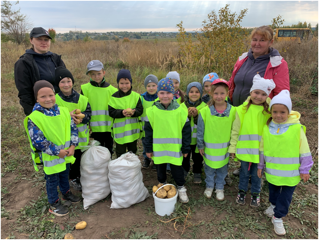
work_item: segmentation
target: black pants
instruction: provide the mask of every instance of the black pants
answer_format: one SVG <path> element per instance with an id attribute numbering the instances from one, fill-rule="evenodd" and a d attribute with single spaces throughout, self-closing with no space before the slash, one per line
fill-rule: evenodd
<path id="1" fill-rule="evenodd" d="M 91 137 L 100 142 L 100 146 L 106 147 L 110 151 L 111 157 L 113 154 L 113 139 L 111 135 L 111 132 L 93 132 L 91 135 Z"/>
<path id="2" fill-rule="evenodd" d="M 184 156 L 182 165 L 185 171 L 189 172 L 190 168 L 190 158 L 192 154 L 193 163 L 194 161 L 193 168 L 193 173 L 202 173 L 203 162 L 203 158 L 200 153 L 195 153 L 196 145 L 189 145 L 191 146 L 191 150 L 188 154 L 187 157 L 185 157 Z"/>
<path id="3" fill-rule="evenodd" d="M 137 150 L 137 140 L 134 141 L 130 143 L 122 144 L 120 144 L 116 143 L 116 152 L 117 158 L 121 156 L 121 155 L 126 153 L 127 152 L 126 149 L 127 149 L 135 154 L 136 154 Z"/>
<path id="4" fill-rule="evenodd" d="M 80 178 L 81 174 L 80 173 L 81 159 L 82 153 L 80 149 L 76 149 L 74 153 L 74 157 L 76 158 L 75 162 L 72 164 L 70 164 L 69 178 L 72 179 Z"/>
<path id="5" fill-rule="evenodd" d="M 271 204 L 276 206 L 274 209 L 274 215 L 276 218 L 280 218 L 284 217 L 288 214 L 288 210 L 291 203 L 293 194 L 296 187 L 296 186 L 291 187 L 289 186 L 277 186 L 270 183 L 269 184 L 269 200 Z"/>
<path id="6" fill-rule="evenodd" d="M 171 164 L 170 164 L 172 176 L 178 186 L 183 186 L 185 183 L 183 167 L 182 166 L 178 166 Z M 163 163 L 165 164 L 156 164 L 157 175 L 158 179 L 159 182 L 162 183 L 166 182 L 166 171 L 167 163 Z"/>

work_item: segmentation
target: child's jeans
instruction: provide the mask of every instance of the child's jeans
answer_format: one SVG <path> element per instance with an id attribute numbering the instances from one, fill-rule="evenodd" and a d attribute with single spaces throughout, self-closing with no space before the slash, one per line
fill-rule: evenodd
<path id="1" fill-rule="evenodd" d="M 151 162 L 151 159 L 147 157 L 145 149 L 144 138 L 143 136 L 142 140 L 143 148 L 143 155 L 144 159 L 145 159 L 149 162 Z"/>
<path id="2" fill-rule="evenodd" d="M 171 164 L 170 164 L 172 176 L 178 186 L 183 186 L 185 183 L 184 175 L 184 171 L 182 166 L 178 166 Z M 159 182 L 162 183 L 166 182 L 166 170 L 167 164 L 165 163 L 161 164 L 156 164 L 157 175 L 158 179 Z"/>
<path id="3" fill-rule="evenodd" d="M 248 170 L 249 164 L 249 162 L 243 161 L 241 161 L 240 173 L 239 180 L 239 185 L 238 189 L 247 192 L 248 188 L 248 184 L 250 175 L 251 175 L 251 191 L 252 195 L 254 193 L 259 194 L 261 190 L 261 180 L 257 175 L 257 168 L 258 164 L 256 163 L 252 163 L 250 167 L 250 170 Z"/>
<path id="4" fill-rule="evenodd" d="M 52 204 L 56 202 L 59 198 L 58 192 L 57 189 L 58 185 L 60 190 L 63 195 L 67 193 L 68 192 L 70 188 L 69 183 L 69 175 L 70 163 L 66 164 L 66 170 L 62 172 L 54 174 L 49 175 L 45 174 L 46 184 L 46 189 L 49 203 Z"/>
<path id="5" fill-rule="evenodd" d="M 205 181 L 206 183 L 206 188 L 211 188 L 213 189 L 216 184 L 216 188 L 215 189 L 223 190 L 226 183 L 225 180 L 225 178 L 228 172 L 228 166 L 227 164 L 224 166 L 220 168 L 216 169 L 212 168 L 204 163 L 204 169 L 206 177 Z M 215 178 L 216 176 L 216 180 Z"/>
<path id="6" fill-rule="evenodd" d="M 291 202 L 293 193 L 296 187 L 296 186 L 291 187 L 289 186 L 277 186 L 270 183 L 269 184 L 269 201 L 271 204 L 276 206 L 274 209 L 274 215 L 276 218 L 280 218 L 284 217 L 288 214 L 288 210 Z"/>

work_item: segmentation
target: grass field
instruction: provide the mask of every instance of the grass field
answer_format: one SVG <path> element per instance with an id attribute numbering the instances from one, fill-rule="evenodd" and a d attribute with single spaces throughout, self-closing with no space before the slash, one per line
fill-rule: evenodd
<path id="1" fill-rule="evenodd" d="M 193 185 L 192 176 L 188 177 L 186 185 L 190 201 L 187 205 L 177 204 L 174 214 L 169 217 L 159 217 L 154 210 L 154 201 L 152 197 L 127 209 L 113 210 L 109 208 L 111 200 L 110 196 L 91 207 L 87 210 L 83 210 L 82 203 L 71 206 L 69 216 L 59 218 L 49 214 L 43 172 L 35 172 L 32 165 L 29 146 L 23 125 L 24 114 L 19 102 L 17 90 L 14 83 L 13 65 L 27 48 L 9 43 L 2 43 L 1 51 L 1 153 L 1 238 L 63 238 L 65 233 L 70 232 L 77 238 L 242 238 L 281 238 L 274 234 L 270 220 L 262 213 L 268 206 L 268 186 L 264 184 L 261 195 L 261 207 L 255 210 L 247 204 L 242 207 L 234 203 L 239 179 L 231 175 L 233 182 L 232 186 L 225 186 L 225 200 L 219 203 L 215 198 L 206 199 L 203 194 L 206 184 Z M 288 216 L 283 219 L 287 232 L 286 238 L 318 238 L 318 102 L 317 98 L 318 88 L 318 43 L 314 41 L 298 45 L 294 43 L 279 43 L 274 46 L 279 51 L 289 64 L 293 108 L 302 114 L 301 123 L 307 127 L 307 136 L 314 162 L 309 182 L 299 184 L 295 192 Z M 157 43 L 142 40 L 126 43 L 110 41 L 104 42 L 59 42 L 51 46 L 51 51 L 62 55 L 64 62 L 75 78 L 75 90 L 80 91 L 80 85 L 89 81 L 85 74 L 87 62 L 97 58 L 105 64 L 107 81 L 116 86 L 116 76 L 120 68 L 128 67 L 132 74 L 134 91 L 141 93 L 145 91 L 143 81 L 148 74 L 154 74 L 160 79 L 166 76 L 168 71 L 177 70 L 181 76 L 181 89 L 185 90 L 188 83 L 201 80 L 206 73 L 196 72 L 183 68 L 178 55 L 178 46 L 176 42 L 157 41 Z M 142 170 L 144 183 L 151 193 L 152 185 L 157 184 L 156 172 L 149 170 Z M 84 231 L 72 230 L 75 223 L 83 220 L 88 222 L 88 226 Z M 230 162 L 229 173 L 239 165 L 235 162 Z M 231 72 L 218 74 L 225 79 L 229 79 Z M 139 142 L 138 154 L 142 160 L 142 148 Z M 169 177 L 169 183 L 174 181 Z M 78 196 L 81 192 L 75 192 Z M 249 193 L 247 197 L 249 203 Z"/>

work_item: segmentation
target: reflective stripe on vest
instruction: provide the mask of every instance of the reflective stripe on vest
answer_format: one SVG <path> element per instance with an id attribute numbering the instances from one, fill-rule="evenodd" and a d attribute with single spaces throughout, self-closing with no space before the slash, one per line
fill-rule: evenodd
<path id="1" fill-rule="evenodd" d="M 261 136 L 257 134 L 249 134 L 247 135 L 240 135 L 238 139 L 240 141 L 261 141 Z"/>
<path id="2" fill-rule="evenodd" d="M 68 108 L 69 112 L 71 112 L 75 110 L 76 109 L 80 109 L 82 113 L 83 112 L 86 110 L 88 104 L 88 100 L 86 96 L 80 95 L 79 98 L 78 103 L 68 102 L 64 101 L 57 93 L 56 95 L 56 102 L 58 106 L 62 106 Z M 79 141 L 78 146 L 74 149 L 79 149 L 83 146 L 84 146 L 88 145 L 89 139 L 89 133 L 88 124 L 85 124 L 81 123 L 76 125 L 78 129 L 78 135 Z"/>
<path id="3" fill-rule="evenodd" d="M 109 111 L 105 110 L 95 110 L 97 111 L 92 111 L 92 116 L 101 115 L 109 115 Z"/>
<path id="4" fill-rule="evenodd" d="M 209 106 L 205 106 L 200 112 L 202 118 L 205 126 L 204 133 L 204 146 L 205 144 L 204 153 L 204 157 L 205 164 L 214 169 L 218 169 L 226 165 L 229 161 L 229 157 L 228 148 L 230 144 L 230 138 L 233 121 L 235 120 L 236 108 L 232 106 L 230 110 L 229 116 L 225 116 L 223 117 L 212 115 Z"/>
<path id="5" fill-rule="evenodd" d="M 133 142 L 140 138 L 141 124 L 138 117 L 125 117 L 121 118 L 115 118 L 113 123 L 112 136 L 114 136 L 114 141 L 118 144 L 124 144 Z M 112 108 L 117 109 L 126 109 L 128 108 L 135 109 L 140 99 L 140 95 L 132 90 L 129 95 L 119 98 L 111 97 L 109 104 Z"/>
<path id="6" fill-rule="evenodd" d="M 112 125 L 113 119 L 109 115 L 108 107 L 111 97 L 114 93 L 119 90 L 111 85 L 107 87 L 99 87 L 93 86 L 90 82 L 85 84 L 81 85 L 82 94 L 87 97 L 91 107 L 92 113 L 91 119 L 90 121 L 90 125 L 92 132 L 111 132 Z"/>
<path id="7" fill-rule="evenodd" d="M 148 120 L 147 116 L 143 117 L 141 117 L 141 121 L 146 122 L 144 121 L 148 121 Z"/>
<path id="8" fill-rule="evenodd" d="M 237 108 L 237 113 L 239 117 L 240 121 L 240 128 L 237 145 L 236 146 L 236 154 L 237 158 L 243 161 L 255 163 L 259 163 L 259 149 L 263 128 L 266 124 L 266 123 L 270 116 L 270 114 L 263 112 L 264 108 L 263 106 L 251 104 L 247 111 L 246 107 L 249 102 L 245 102 Z"/>
<path id="9" fill-rule="evenodd" d="M 300 159 L 299 157 L 300 153 L 299 149 L 300 139 L 300 131 L 303 126 L 300 124 L 293 124 L 288 127 L 287 131 L 283 133 L 278 135 L 274 135 L 269 132 L 269 127 L 266 125 L 263 130 L 264 149 L 265 165 L 265 175 L 268 182 L 274 185 L 279 186 L 296 186 L 300 181 L 300 174 L 299 170 L 300 166 Z"/>
<path id="10" fill-rule="evenodd" d="M 29 117 L 35 125 L 42 131 L 47 140 L 52 142 L 57 145 L 59 149 L 67 150 L 70 146 L 71 130 L 71 119 L 70 114 L 67 108 L 61 106 L 59 107 L 60 115 L 54 116 L 47 116 L 42 113 L 38 111 L 35 111 L 25 118 L 24 124 L 30 143 L 33 149 L 32 143 L 27 126 L 27 122 Z M 42 160 L 44 167 L 43 169 L 46 174 L 49 175 L 61 172 L 66 169 L 66 163 L 74 163 L 75 159 L 73 156 L 66 157 L 63 159 L 61 159 L 57 156 L 52 156 L 42 152 Z M 37 153 L 31 153 L 34 163 L 36 163 L 36 157 Z M 34 164 L 35 171 L 38 171 L 36 164 Z"/>
<path id="11" fill-rule="evenodd" d="M 188 114 L 187 109 L 180 106 L 176 109 L 172 110 L 165 110 L 159 109 L 154 105 L 148 108 L 146 113 L 150 124 L 153 130 L 153 159 L 155 164 L 159 164 L 168 163 L 179 166 L 183 165 L 182 164 L 183 158 L 181 150 L 182 144 L 182 130 L 187 120 L 187 116 Z M 174 129 L 174 131 L 163 131 L 163 128 L 168 129 Z"/>

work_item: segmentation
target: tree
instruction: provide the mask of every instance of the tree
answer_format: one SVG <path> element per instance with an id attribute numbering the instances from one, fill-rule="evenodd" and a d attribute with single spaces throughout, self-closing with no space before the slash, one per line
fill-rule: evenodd
<path id="1" fill-rule="evenodd" d="M 197 42 L 193 42 L 191 33 L 187 34 L 183 26 L 183 22 L 177 25 L 179 32 L 176 37 L 180 48 L 181 59 L 184 66 L 207 72 L 215 71 L 222 74 L 226 74 L 232 72 L 234 64 L 239 56 L 246 50 L 246 48 L 243 40 L 247 34 L 246 30 L 242 28 L 240 24 L 248 10 L 246 9 L 240 11 L 240 14 L 230 12 L 229 5 L 228 3 L 225 7 L 220 9 L 217 15 L 213 10 L 208 16 L 208 21 L 204 20 L 202 26 L 196 34 Z"/>
<path id="2" fill-rule="evenodd" d="M 277 29 L 276 28 L 282 27 L 285 20 L 283 19 L 281 15 L 276 16 L 278 17 L 272 19 L 271 26 L 269 26 L 273 29 Z"/>
<path id="3" fill-rule="evenodd" d="M 55 42 L 56 32 L 53 28 L 51 29 L 52 28 L 48 29 L 49 34 L 52 39 L 50 40 L 54 43 Z"/>
<path id="4" fill-rule="evenodd" d="M 3 1 L 1 5 L 1 30 L 14 40 L 16 43 L 21 44 L 25 39 L 25 35 L 29 30 L 29 24 L 26 20 L 26 15 L 20 13 L 20 9 L 16 10 L 17 11 L 12 10 L 13 3 L 9 1 Z M 13 5 L 16 5 L 20 2 L 18 1 Z"/>

